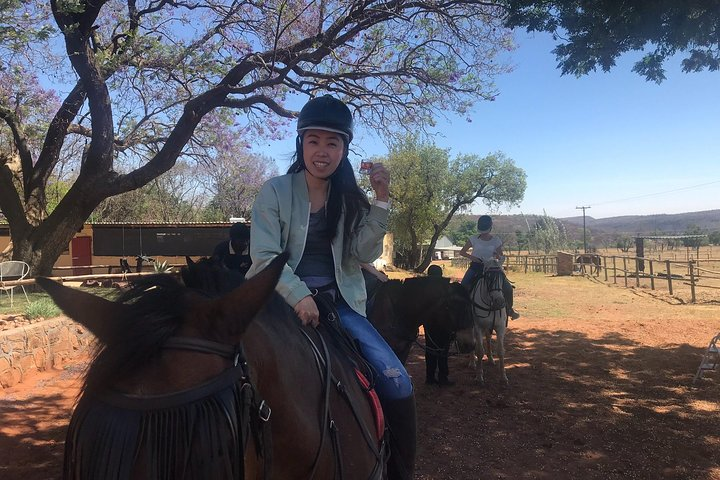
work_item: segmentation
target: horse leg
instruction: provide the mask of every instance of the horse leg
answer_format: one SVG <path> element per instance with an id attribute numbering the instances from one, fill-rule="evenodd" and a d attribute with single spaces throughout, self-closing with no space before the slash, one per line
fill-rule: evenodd
<path id="1" fill-rule="evenodd" d="M 490 329 L 486 332 L 485 337 L 485 341 L 487 345 L 487 356 L 489 365 L 495 365 L 495 362 L 493 357 L 492 340 L 492 329 Z"/>
<path id="2" fill-rule="evenodd" d="M 499 362 L 499 368 L 501 375 L 502 381 L 504 385 L 508 385 L 509 382 L 506 373 L 505 369 L 504 354 L 504 339 L 505 333 L 504 328 L 497 331 L 497 350 Z"/>
<path id="3" fill-rule="evenodd" d="M 473 357 L 471 361 L 472 366 L 476 369 L 476 377 L 480 384 L 484 384 L 484 379 L 482 361 L 484 355 L 483 346 L 483 334 L 481 328 L 476 324 L 473 330 L 474 335 L 475 339 L 475 349 Z"/>
<path id="4" fill-rule="evenodd" d="M 438 358 L 434 351 L 430 350 L 435 347 L 426 343 L 425 361 L 426 365 L 426 384 L 437 384 L 437 380 L 435 376 L 435 372 L 437 368 L 438 364 Z"/>
<path id="5" fill-rule="evenodd" d="M 442 332 L 438 341 L 439 352 L 437 356 L 438 366 L 438 383 L 442 386 L 450 386 L 455 383 L 449 379 L 449 364 L 448 360 L 449 346 L 452 338 L 449 331 Z"/>

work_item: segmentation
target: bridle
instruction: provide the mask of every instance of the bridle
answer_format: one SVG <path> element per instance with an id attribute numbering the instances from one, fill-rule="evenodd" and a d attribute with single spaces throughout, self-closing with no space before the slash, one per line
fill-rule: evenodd
<path id="1" fill-rule="evenodd" d="M 492 292 L 502 292 L 503 275 L 502 268 L 498 267 L 488 267 L 484 268 L 482 277 L 478 279 L 473 288 L 470 295 L 471 313 L 474 317 L 483 318 L 487 318 L 492 315 L 493 319 L 491 329 L 494 329 L 497 315 L 505 306 L 505 302 L 497 304 L 493 301 Z M 475 301 L 476 296 L 480 297 L 482 304 Z M 487 295 L 483 295 L 483 284 Z"/>
<path id="2" fill-rule="evenodd" d="M 199 338 L 185 337 L 170 337 L 164 344 L 162 348 L 213 354 L 232 361 L 232 365 L 217 377 L 228 375 L 231 380 L 228 384 L 240 382 L 241 401 L 243 406 L 243 414 L 240 420 L 240 443 L 245 453 L 251 433 L 255 443 L 256 455 L 263 458 L 263 479 L 269 479 L 272 461 L 272 450 L 270 426 L 271 408 L 260 396 L 257 390 L 251 381 L 249 369 L 242 344 L 232 345 Z M 204 396 L 208 384 L 197 387 L 191 391 L 197 396 Z M 241 470 L 244 479 L 244 464 Z M 244 463 L 244 453 L 240 457 Z"/>

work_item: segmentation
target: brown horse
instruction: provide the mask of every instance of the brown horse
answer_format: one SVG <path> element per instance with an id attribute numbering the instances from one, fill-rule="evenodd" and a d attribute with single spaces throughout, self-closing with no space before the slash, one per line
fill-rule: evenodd
<path id="1" fill-rule="evenodd" d="M 391 280 L 379 285 L 368 318 L 385 339 L 401 361 L 406 362 L 411 348 L 419 333 L 419 328 L 422 324 L 427 331 L 446 332 L 449 340 L 449 333 L 471 326 L 467 312 L 469 301 L 467 293 L 459 283 L 451 282 L 446 277 L 410 277 L 404 280 Z M 445 335 L 437 334 L 438 338 Z"/>
<path id="2" fill-rule="evenodd" d="M 87 373 L 83 389 L 70 424 L 66 442 L 64 477 L 74 479 L 310 479 L 378 479 L 382 477 L 383 449 L 370 397 L 355 373 L 341 341 L 320 332 L 327 327 L 304 328 L 274 289 L 287 257 L 282 255 L 256 276 L 246 281 L 201 261 L 183 272 L 184 281 L 199 288 L 190 288 L 169 275 L 159 275 L 138 281 L 130 291 L 111 301 L 40 278 L 36 280 L 69 316 L 86 326 L 96 335 L 100 345 Z"/>

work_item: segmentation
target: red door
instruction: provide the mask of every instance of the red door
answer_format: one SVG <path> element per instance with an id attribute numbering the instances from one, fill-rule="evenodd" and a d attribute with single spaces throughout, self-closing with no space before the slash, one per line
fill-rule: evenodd
<path id="1" fill-rule="evenodd" d="M 92 237 L 74 237 L 71 242 L 72 262 L 72 266 L 88 266 L 92 265 Z M 73 268 L 73 275 L 81 275 L 92 274 L 92 269 L 88 268 Z"/>

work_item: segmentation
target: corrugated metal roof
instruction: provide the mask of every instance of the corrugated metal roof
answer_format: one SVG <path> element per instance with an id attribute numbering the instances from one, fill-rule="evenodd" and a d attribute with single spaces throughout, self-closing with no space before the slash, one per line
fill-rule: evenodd
<path id="1" fill-rule="evenodd" d="M 135 227 L 172 227 L 176 226 L 181 227 L 193 226 L 200 227 L 208 227 L 229 226 L 233 224 L 230 222 L 92 222 L 85 225 L 98 226 L 111 226 L 116 227 L 120 226 Z M 248 224 L 251 222 L 244 222 Z"/>
<path id="2" fill-rule="evenodd" d="M 691 235 L 641 235 L 635 236 L 635 238 L 648 239 L 679 239 L 698 238 L 702 238 L 708 236 L 705 234 L 695 234 Z"/>

